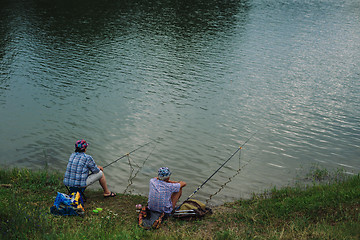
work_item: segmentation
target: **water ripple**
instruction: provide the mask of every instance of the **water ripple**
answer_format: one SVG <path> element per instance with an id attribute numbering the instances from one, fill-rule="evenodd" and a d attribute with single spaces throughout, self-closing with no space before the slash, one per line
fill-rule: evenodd
<path id="1" fill-rule="evenodd" d="M 0 34 L 4 40 L 0 45 L 0 142 L 1 162 L 9 165 L 42 168 L 45 164 L 63 171 L 76 139 L 85 137 L 90 143 L 89 152 L 100 165 L 105 165 L 154 137 L 162 136 L 164 141 L 160 142 L 139 174 L 130 190 L 140 194 L 147 194 L 149 178 L 155 176 L 158 168 L 165 165 L 172 169 L 174 178 L 189 182 L 184 194 L 189 194 L 213 172 L 254 133 L 253 138 L 241 150 L 241 157 L 235 156 L 198 194 L 199 199 L 205 199 L 216 190 L 235 172 L 239 165 L 251 161 L 247 166 L 211 203 L 219 203 L 232 198 L 247 196 L 273 185 L 282 186 L 294 177 L 296 169 L 319 163 L 330 169 L 341 167 L 349 172 L 358 170 L 360 151 L 359 58 L 360 40 L 358 7 L 354 0 L 336 1 L 285 1 L 259 0 L 240 2 L 197 1 L 185 4 L 165 1 L 99 2 L 90 0 L 84 5 L 79 2 L 63 7 L 43 2 L 35 3 L 21 0 L 12 4 L 0 3 Z M 131 173 L 127 158 L 106 169 L 109 185 L 118 192 L 123 191 Z M 131 156 L 134 163 L 140 164 L 152 150 L 148 147 Z"/>

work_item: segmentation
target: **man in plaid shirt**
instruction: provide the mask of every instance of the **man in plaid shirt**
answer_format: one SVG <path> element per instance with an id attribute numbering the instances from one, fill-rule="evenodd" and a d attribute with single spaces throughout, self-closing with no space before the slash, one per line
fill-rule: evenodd
<path id="1" fill-rule="evenodd" d="M 117 195 L 110 191 L 107 186 L 106 179 L 101 166 L 97 166 L 95 162 L 91 156 L 85 153 L 88 145 L 84 139 L 78 140 L 75 144 L 75 152 L 71 154 L 67 167 L 65 174 L 64 180 L 64 184 L 70 188 L 70 192 L 81 190 L 79 191 L 84 192 L 85 188 L 93 183 L 98 180 L 100 184 L 104 191 L 104 197 L 114 197 Z M 88 173 L 91 171 L 91 174 Z"/>
<path id="2" fill-rule="evenodd" d="M 169 181 L 171 173 L 167 167 L 163 167 L 158 170 L 158 177 L 150 179 L 149 193 L 148 202 L 148 207 L 151 211 L 160 212 L 164 212 L 169 215 L 173 210 L 177 202 L 182 194 L 182 188 L 186 186 L 186 183 L 183 181 Z"/>

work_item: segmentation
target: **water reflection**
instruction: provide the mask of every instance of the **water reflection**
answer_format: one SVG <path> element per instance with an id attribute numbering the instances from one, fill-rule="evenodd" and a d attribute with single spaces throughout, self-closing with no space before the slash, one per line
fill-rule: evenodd
<path id="1" fill-rule="evenodd" d="M 10 85 L 2 82 L 1 88 L 6 90 L 9 85 L 20 94 L 12 97 L 1 94 L 2 103 L 15 102 L 14 112 L 20 112 L 29 121 L 27 125 L 21 124 L 21 117 L 13 123 L 24 126 L 17 129 L 16 134 L 10 134 L 16 130 L 8 130 L 12 142 L 20 142 L 23 147 L 15 149 L 6 144 L 7 156 L 11 156 L 10 152 L 17 152 L 18 163 L 36 160 L 40 155 L 42 159 L 44 150 L 28 143 L 29 139 L 34 139 L 41 147 L 50 141 L 58 142 L 57 137 L 64 138 L 63 134 L 53 130 L 53 126 L 71 131 L 68 141 L 78 135 L 87 135 L 81 121 L 94 126 L 105 120 L 122 118 L 126 121 L 116 120 L 109 128 L 114 129 L 130 129 L 134 127 L 131 123 L 137 116 L 137 108 L 143 111 L 152 106 L 148 103 L 159 103 L 163 105 L 190 106 L 204 86 L 199 86 L 195 83 L 204 80 L 197 72 L 206 72 L 201 63 L 207 58 L 208 49 L 222 45 L 221 38 L 240 21 L 246 19 L 246 2 L 230 1 L 226 2 L 214 1 L 179 1 L 175 3 L 168 1 L 62 1 L 56 2 L 40 1 L 17 1 L 2 2 L 2 17 L 6 20 L 0 30 L 5 36 L 1 46 L 2 52 L 5 56 L 2 60 L 2 80 L 11 79 Z M 10 112 L 2 121 L 10 122 L 14 115 Z M 97 116 L 100 114 L 110 115 L 106 119 Z M 62 148 L 69 149 L 66 144 L 59 143 Z M 165 106 L 164 112 L 174 112 Z M 28 132 L 22 139 L 21 132 Z M 220 41 L 212 41 L 218 37 Z"/>
<path id="2" fill-rule="evenodd" d="M 114 71 L 126 74 L 125 70 L 134 73 L 147 70 L 146 65 L 150 61 L 160 61 L 153 64 L 163 64 L 165 68 L 173 68 L 173 63 L 167 63 L 168 57 L 182 58 L 177 70 L 173 73 L 163 72 L 171 78 L 176 77 L 179 72 L 186 72 L 186 67 L 202 60 L 197 58 L 194 52 L 200 54 L 205 53 L 210 46 L 201 46 L 204 42 L 223 37 L 228 28 L 233 28 L 239 21 L 237 15 L 241 12 L 241 22 L 246 18 L 246 2 L 232 1 L 223 2 L 219 1 L 177 1 L 175 4 L 171 1 L 60 1 L 56 2 L 40 1 L 18 1 L 2 6 L 9 12 L 4 14 L 8 20 L 2 27 L 2 33 L 8 26 L 12 26 L 9 35 L 22 41 L 3 41 L 3 48 L 24 49 L 15 60 L 15 64 L 26 66 L 25 71 L 31 73 L 30 77 L 37 86 L 47 88 L 60 98 L 66 96 L 68 90 L 93 91 L 97 89 L 103 89 L 113 85 L 113 79 L 110 75 Z M 44 72 L 48 72 L 51 78 L 44 78 Z M 83 80 L 87 82 L 87 87 L 81 87 Z M 75 76 L 79 79 L 69 79 L 68 75 Z M 58 89 L 65 90 L 59 94 Z M 121 78 L 116 81 L 126 81 Z"/>
<path id="3" fill-rule="evenodd" d="M 359 14 L 345 11 L 335 0 L 328 3 L 290 1 L 284 2 L 262 0 L 242 1 L 74 1 L 18 1 L 2 1 L 0 35 L 6 40 L 0 43 L 1 60 L 0 99 L 0 162 L 21 166 L 42 167 L 46 161 L 50 167 L 63 170 L 75 139 L 84 138 L 92 144 L 89 153 L 103 166 L 152 138 L 161 136 L 166 140 L 159 144 L 133 186 L 134 193 L 146 193 L 148 180 L 160 166 L 166 165 L 174 170 L 174 177 L 188 180 L 190 193 L 205 179 L 240 145 L 254 132 L 258 132 L 243 152 L 242 159 L 252 162 L 215 202 L 224 197 L 236 198 L 269 186 L 285 184 L 294 177 L 294 170 L 302 164 L 321 162 L 328 166 L 352 166 L 356 171 L 359 149 L 359 77 L 357 51 L 360 42 L 347 39 L 359 39 L 358 21 L 354 20 Z M 202 198 L 213 192 L 234 173 L 239 163 L 235 161 L 224 168 L 201 193 Z M 122 189 L 122 183 L 127 181 L 129 167 L 125 160 L 108 169 L 109 182 Z M 136 162 L 145 157 L 134 157 Z"/>

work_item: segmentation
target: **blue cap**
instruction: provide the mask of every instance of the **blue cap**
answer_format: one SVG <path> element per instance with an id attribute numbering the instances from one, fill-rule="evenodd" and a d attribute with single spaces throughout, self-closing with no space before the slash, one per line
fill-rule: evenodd
<path id="1" fill-rule="evenodd" d="M 172 172 L 168 169 L 170 168 L 165 167 L 161 167 L 158 171 L 158 178 L 161 180 L 163 180 L 169 177 L 170 177 L 171 173 Z"/>

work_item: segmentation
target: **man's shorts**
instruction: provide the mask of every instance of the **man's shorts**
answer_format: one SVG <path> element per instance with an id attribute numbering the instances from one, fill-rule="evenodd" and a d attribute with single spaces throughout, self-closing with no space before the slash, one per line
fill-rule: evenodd
<path id="1" fill-rule="evenodd" d="M 92 174 L 89 175 L 86 181 L 86 186 L 88 186 L 99 180 L 103 175 L 103 172 L 100 170 L 98 173 Z"/>

